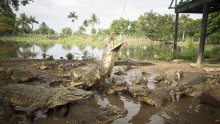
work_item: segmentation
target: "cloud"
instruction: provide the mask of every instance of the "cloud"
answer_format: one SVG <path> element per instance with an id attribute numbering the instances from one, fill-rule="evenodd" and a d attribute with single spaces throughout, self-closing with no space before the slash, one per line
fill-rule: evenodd
<path id="1" fill-rule="evenodd" d="M 26 6 L 21 6 L 19 11 L 17 14 L 24 12 L 28 15 L 35 16 L 38 21 L 43 22 L 43 21 L 52 28 L 56 30 L 54 31 L 60 32 L 62 28 L 67 27 L 73 27 L 71 20 L 67 18 L 68 14 L 73 11 L 77 14 L 79 18 L 78 19 L 75 23 L 74 25 L 74 29 L 77 30 L 80 25 L 82 25 L 83 20 L 86 19 L 90 18 L 91 14 L 95 13 L 100 20 L 101 22 L 99 26 L 97 27 L 102 28 L 108 28 L 113 20 L 115 19 L 119 19 L 121 17 L 125 0 L 36 0 L 33 2 Z M 174 15 L 174 10 L 170 10 L 168 9 L 170 2 L 169 0 L 133 0 L 127 0 L 125 9 L 123 17 L 124 18 L 131 20 L 135 20 L 141 15 L 145 12 L 149 12 L 151 10 L 163 14 L 167 13 L 171 14 L 172 12 Z"/>

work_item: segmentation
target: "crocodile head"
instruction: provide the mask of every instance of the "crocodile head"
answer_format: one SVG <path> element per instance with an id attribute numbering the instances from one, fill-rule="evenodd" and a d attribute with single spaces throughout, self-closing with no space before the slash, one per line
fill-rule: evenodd
<path id="1" fill-rule="evenodd" d="M 115 37 L 114 39 L 115 35 L 113 33 L 110 38 L 109 42 L 104 50 L 101 60 L 99 64 L 100 67 L 101 65 L 100 70 L 102 71 L 100 71 L 102 75 L 108 75 L 110 74 L 114 64 L 114 57 L 115 55 L 120 49 L 124 43 L 124 42 L 119 43 L 118 45 L 114 45 L 114 41 Z"/>
<path id="2" fill-rule="evenodd" d="M 93 95 L 93 92 L 89 91 L 85 91 L 80 89 L 78 89 L 74 87 L 69 88 L 61 87 L 60 88 L 60 89 L 53 88 L 57 90 L 53 90 L 56 92 L 52 92 L 57 95 L 52 95 L 51 99 L 50 97 L 47 103 L 48 108 L 52 108 L 57 106 L 64 105 L 70 102 L 89 98 Z"/>

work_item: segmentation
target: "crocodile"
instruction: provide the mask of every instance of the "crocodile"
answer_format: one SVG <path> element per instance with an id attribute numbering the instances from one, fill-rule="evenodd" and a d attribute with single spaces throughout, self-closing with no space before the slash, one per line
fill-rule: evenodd
<path id="1" fill-rule="evenodd" d="M 191 124 L 190 120 L 187 118 L 182 114 L 174 109 L 174 106 L 172 106 L 168 105 L 170 106 L 161 107 L 161 112 L 160 110 L 159 116 L 162 117 L 165 124 L 178 124 L 176 123 L 181 124 Z"/>
<path id="2" fill-rule="evenodd" d="M 97 108 L 96 106 L 92 105 L 93 106 L 86 104 L 88 103 L 73 103 L 75 104 L 70 107 L 68 115 L 66 116 L 66 120 L 67 120 L 69 124 L 109 124 L 113 122 L 114 120 L 125 117 L 126 116 L 128 112 L 125 108 L 121 108 L 107 104 L 106 107 Z"/>
<path id="3" fill-rule="evenodd" d="M 159 107 L 163 106 L 172 101 L 175 101 L 175 95 L 176 95 L 173 90 L 172 88 L 163 88 L 149 89 L 145 86 L 139 85 L 135 84 L 137 85 L 133 85 L 129 87 L 129 92 L 134 96 L 138 98 L 138 100 L 146 103 L 150 105 L 155 105 L 153 106 Z"/>
<path id="4" fill-rule="evenodd" d="M 2 95 L 4 100 L 8 103 L 8 106 L 12 106 L 13 108 L 17 108 L 21 111 L 24 111 L 28 117 L 33 117 L 34 112 L 39 110 L 48 109 L 54 108 L 68 103 L 74 101 L 88 98 L 94 94 L 90 91 L 83 91 L 83 90 L 72 87 L 65 87 L 47 88 L 37 85 L 15 84 L 10 84 L 0 87 L 0 95 Z"/>
<path id="5" fill-rule="evenodd" d="M 57 62 L 59 61 L 53 60 L 49 60 L 42 62 L 40 67 L 39 68 L 39 69 L 43 69 L 42 70 L 54 68 L 56 65 L 57 67 L 59 63 Z"/>
<path id="6" fill-rule="evenodd" d="M 7 80 L 11 79 L 15 81 L 20 82 L 30 81 L 36 78 L 37 78 L 37 74 L 35 72 L 28 70 L 27 70 L 20 68 L 0 68 L 0 75 L 1 73 L 0 79 L 3 80 Z"/>
<path id="7" fill-rule="evenodd" d="M 206 92 L 207 92 L 215 88 L 220 86 L 217 80 L 215 79 L 209 78 L 205 76 L 199 76 L 197 77 L 196 77 L 192 80 L 189 82 L 182 84 L 177 85 L 175 88 L 175 93 L 178 95 L 183 96 L 181 95 L 188 96 L 199 96 Z"/>
<path id="8" fill-rule="evenodd" d="M 64 77 L 62 78 L 67 77 L 71 79 L 71 80 L 76 81 L 78 80 L 87 74 L 88 74 L 88 71 L 84 69 L 79 68 L 75 68 L 73 69 L 72 69 L 68 71 L 58 71 L 52 72 L 52 74 L 59 77 Z"/>
<path id="9" fill-rule="evenodd" d="M 95 60 L 95 58 L 90 56 L 82 56 L 82 60 L 85 61 L 91 61 Z"/>
<path id="10" fill-rule="evenodd" d="M 179 69 L 170 69 L 168 70 L 164 73 L 164 74 L 156 76 L 154 79 L 159 82 L 161 83 L 159 84 L 166 84 L 170 85 L 174 87 L 177 85 L 177 81 L 181 80 L 183 77 L 183 70 Z"/>
<path id="11" fill-rule="evenodd" d="M 98 63 L 94 69 L 93 69 L 84 76 L 77 81 L 70 83 L 70 86 L 79 86 L 81 88 L 86 89 L 91 88 L 96 85 L 102 80 L 104 80 L 104 78 L 110 76 L 110 74 L 113 68 L 114 64 L 114 57 L 116 53 L 117 53 L 124 43 L 124 42 L 119 43 L 118 45 L 114 45 L 114 43 L 115 35 L 113 34 L 110 38 L 109 42 L 104 50 L 101 60 Z"/>

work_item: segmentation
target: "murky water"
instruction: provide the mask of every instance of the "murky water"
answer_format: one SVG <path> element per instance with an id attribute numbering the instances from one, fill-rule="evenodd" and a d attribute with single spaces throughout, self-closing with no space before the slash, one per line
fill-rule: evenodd
<path id="1" fill-rule="evenodd" d="M 44 54 L 48 55 L 52 55 L 55 59 L 59 59 L 61 57 L 66 58 L 67 53 L 71 53 L 73 54 L 75 59 L 81 59 L 82 57 L 83 56 L 88 55 L 98 59 L 102 56 L 103 48 L 94 47 L 88 46 L 66 45 L 58 44 L 40 44 L 42 45 L 36 44 L 27 43 L 9 42 L 4 42 L 0 41 L 0 58 L 13 57 L 17 57 L 15 58 L 21 57 L 36 59 L 42 59 Z M 153 59 L 155 56 L 165 51 L 171 51 L 172 49 L 172 45 L 166 45 L 163 44 L 159 45 L 136 45 L 128 46 L 120 50 L 119 55 L 119 57 L 140 60 Z"/>
<path id="2" fill-rule="evenodd" d="M 113 124 L 128 124 L 126 123 L 135 124 L 146 124 L 144 123 L 153 124 L 164 124 L 164 120 L 158 114 L 160 111 L 160 109 L 153 107 L 155 106 L 146 105 L 148 104 L 138 102 L 138 101 L 129 95 L 127 94 L 123 94 L 119 95 L 98 96 L 95 97 L 97 105 L 100 105 L 104 107 L 108 104 L 122 108 L 126 108 L 128 111 L 128 115 L 123 118 L 118 119 L 114 121 L 113 120 Z M 174 110 L 188 119 L 193 123 L 198 124 L 218 124 L 220 121 L 220 115 L 212 115 L 208 109 L 206 107 L 199 104 L 197 99 L 193 97 L 187 97 L 182 99 L 178 102 L 174 102 L 169 105 L 174 109 Z M 41 118 L 37 118 L 39 119 L 35 121 L 34 120 L 34 124 L 53 124 L 68 123 L 67 119 L 66 117 L 62 118 L 58 118 L 51 115 L 46 116 L 44 115 L 40 115 Z"/>

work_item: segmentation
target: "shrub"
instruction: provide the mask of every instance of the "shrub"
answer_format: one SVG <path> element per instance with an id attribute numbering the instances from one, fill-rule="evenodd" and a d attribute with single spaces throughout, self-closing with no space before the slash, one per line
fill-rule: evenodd
<path id="1" fill-rule="evenodd" d="M 154 59 L 162 60 L 169 61 L 173 59 L 173 53 L 171 49 L 165 49 L 167 50 L 162 50 L 164 51 L 157 53 L 159 54 L 155 56 L 154 54 Z"/>
<path id="2" fill-rule="evenodd" d="M 74 57 L 75 56 L 71 53 L 68 53 L 66 56 L 68 60 L 72 60 Z"/>
<path id="3" fill-rule="evenodd" d="M 187 40 L 187 45 L 184 49 L 183 52 L 179 53 L 177 53 L 177 58 L 182 59 L 192 60 L 196 60 L 198 51 L 198 49 L 194 43 L 190 40 L 188 42 Z"/>
<path id="4" fill-rule="evenodd" d="M 50 61 L 55 59 L 53 57 L 51 54 L 50 56 L 46 58 L 46 59 Z"/>
<path id="5" fill-rule="evenodd" d="M 211 59 L 220 60 L 220 47 L 218 46 L 219 47 L 215 47 L 211 49 L 208 55 L 210 58 Z"/>

